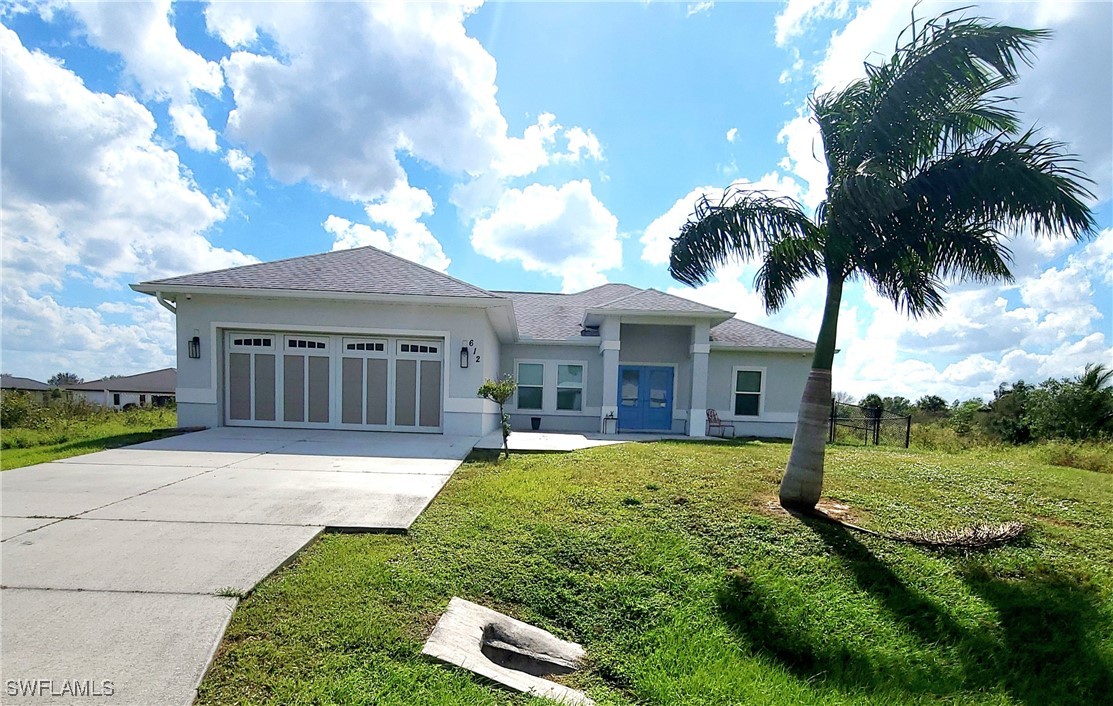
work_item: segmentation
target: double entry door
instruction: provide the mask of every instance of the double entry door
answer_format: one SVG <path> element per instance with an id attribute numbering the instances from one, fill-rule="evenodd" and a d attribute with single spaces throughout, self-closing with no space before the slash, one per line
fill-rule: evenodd
<path id="1" fill-rule="evenodd" d="M 243 332 L 233 332 L 226 335 L 225 351 L 226 423 L 230 425 L 421 431 L 441 430 L 443 346 L 441 340 Z"/>
<path id="2" fill-rule="evenodd" d="M 673 411 L 673 386 L 674 370 L 670 367 L 635 365 L 619 365 L 619 400 L 617 426 L 618 431 L 671 431 Z"/>

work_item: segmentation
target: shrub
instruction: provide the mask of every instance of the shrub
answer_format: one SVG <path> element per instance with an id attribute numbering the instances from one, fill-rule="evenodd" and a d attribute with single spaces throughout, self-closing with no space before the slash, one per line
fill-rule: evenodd
<path id="1" fill-rule="evenodd" d="M 1105 473 L 1113 473 L 1113 444 L 1107 443 L 1073 443 L 1061 441 L 1053 441 L 1038 445 L 1036 449 L 1036 457 L 1047 464 Z"/>

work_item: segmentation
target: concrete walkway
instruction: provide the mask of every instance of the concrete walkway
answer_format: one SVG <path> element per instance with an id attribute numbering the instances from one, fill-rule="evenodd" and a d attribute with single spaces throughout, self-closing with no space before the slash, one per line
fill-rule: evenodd
<path id="1" fill-rule="evenodd" d="M 278 568 L 327 528 L 404 532 L 436 495 L 475 443 L 475 438 L 386 433 L 222 428 L 0 473 L 0 681 L 0 702 L 44 704 L 104 702 L 142 706 L 191 703 L 239 597 Z M 12 697 L 10 679 L 24 695 Z"/>

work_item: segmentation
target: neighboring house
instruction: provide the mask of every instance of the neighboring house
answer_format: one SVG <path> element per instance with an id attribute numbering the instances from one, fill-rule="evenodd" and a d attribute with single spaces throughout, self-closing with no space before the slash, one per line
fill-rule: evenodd
<path id="1" fill-rule="evenodd" d="M 180 426 L 252 426 L 415 431 L 481 435 L 498 428 L 497 406 L 475 396 L 482 380 L 512 374 L 520 385 L 509 407 L 515 429 L 528 429 L 537 417 L 542 431 L 655 431 L 704 436 L 708 408 L 734 423 L 738 435 L 791 436 L 813 349 L 810 342 L 732 318 L 733 313 L 653 290 L 612 283 L 572 295 L 487 291 L 370 246 L 141 283 L 132 289 L 153 295 L 177 316 L 178 377 L 177 400 Z"/>
<path id="2" fill-rule="evenodd" d="M 41 404 L 46 404 L 50 399 L 52 388 L 46 384 L 32 379 L 3 374 L 0 378 L 0 395 L 12 392 L 25 392 L 34 400 Z"/>
<path id="3" fill-rule="evenodd" d="M 68 385 L 66 389 L 92 403 L 118 409 L 131 405 L 143 407 L 150 406 L 164 406 L 174 401 L 177 387 L 177 375 L 174 367 L 133 375 L 102 379 L 75 385 Z"/>

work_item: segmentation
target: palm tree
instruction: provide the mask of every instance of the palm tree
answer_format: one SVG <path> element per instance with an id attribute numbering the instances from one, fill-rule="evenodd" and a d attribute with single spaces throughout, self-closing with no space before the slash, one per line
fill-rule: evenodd
<path id="1" fill-rule="evenodd" d="M 832 364 L 836 346 L 837 321 L 844 283 L 861 278 L 912 317 L 938 314 L 944 307 L 945 282 L 967 280 L 986 282 L 1012 280 L 1008 237 L 1026 226 L 1038 235 L 1080 238 L 1094 234 L 1095 220 L 1085 201 L 1094 198 L 1085 185 L 1089 183 L 1063 145 L 1020 130 L 1018 114 L 1000 91 L 1016 83 L 1018 62 L 1031 65 L 1033 47 L 1050 33 L 991 24 L 987 20 L 946 13 L 931 20 L 912 24 L 902 33 L 892 57 L 879 65 L 866 64 L 867 77 L 838 90 L 811 99 L 810 106 L 819 128 L 829 174 L 825 200 L 810 218 L 796 201 L 755 190 L 731 189 L 716 203 L 704 196 L 672 245 L 669 273 L 691 287 L 708 281 L 717 267 L 731 260 L 760 259 L 755 286 L 769 312 L 781 308 L 804 278 L 826 276 L 825 307 L 780 496 L 785 507 L 813 508 L 822 491 L 826 417 L 830 409 Z"/>

